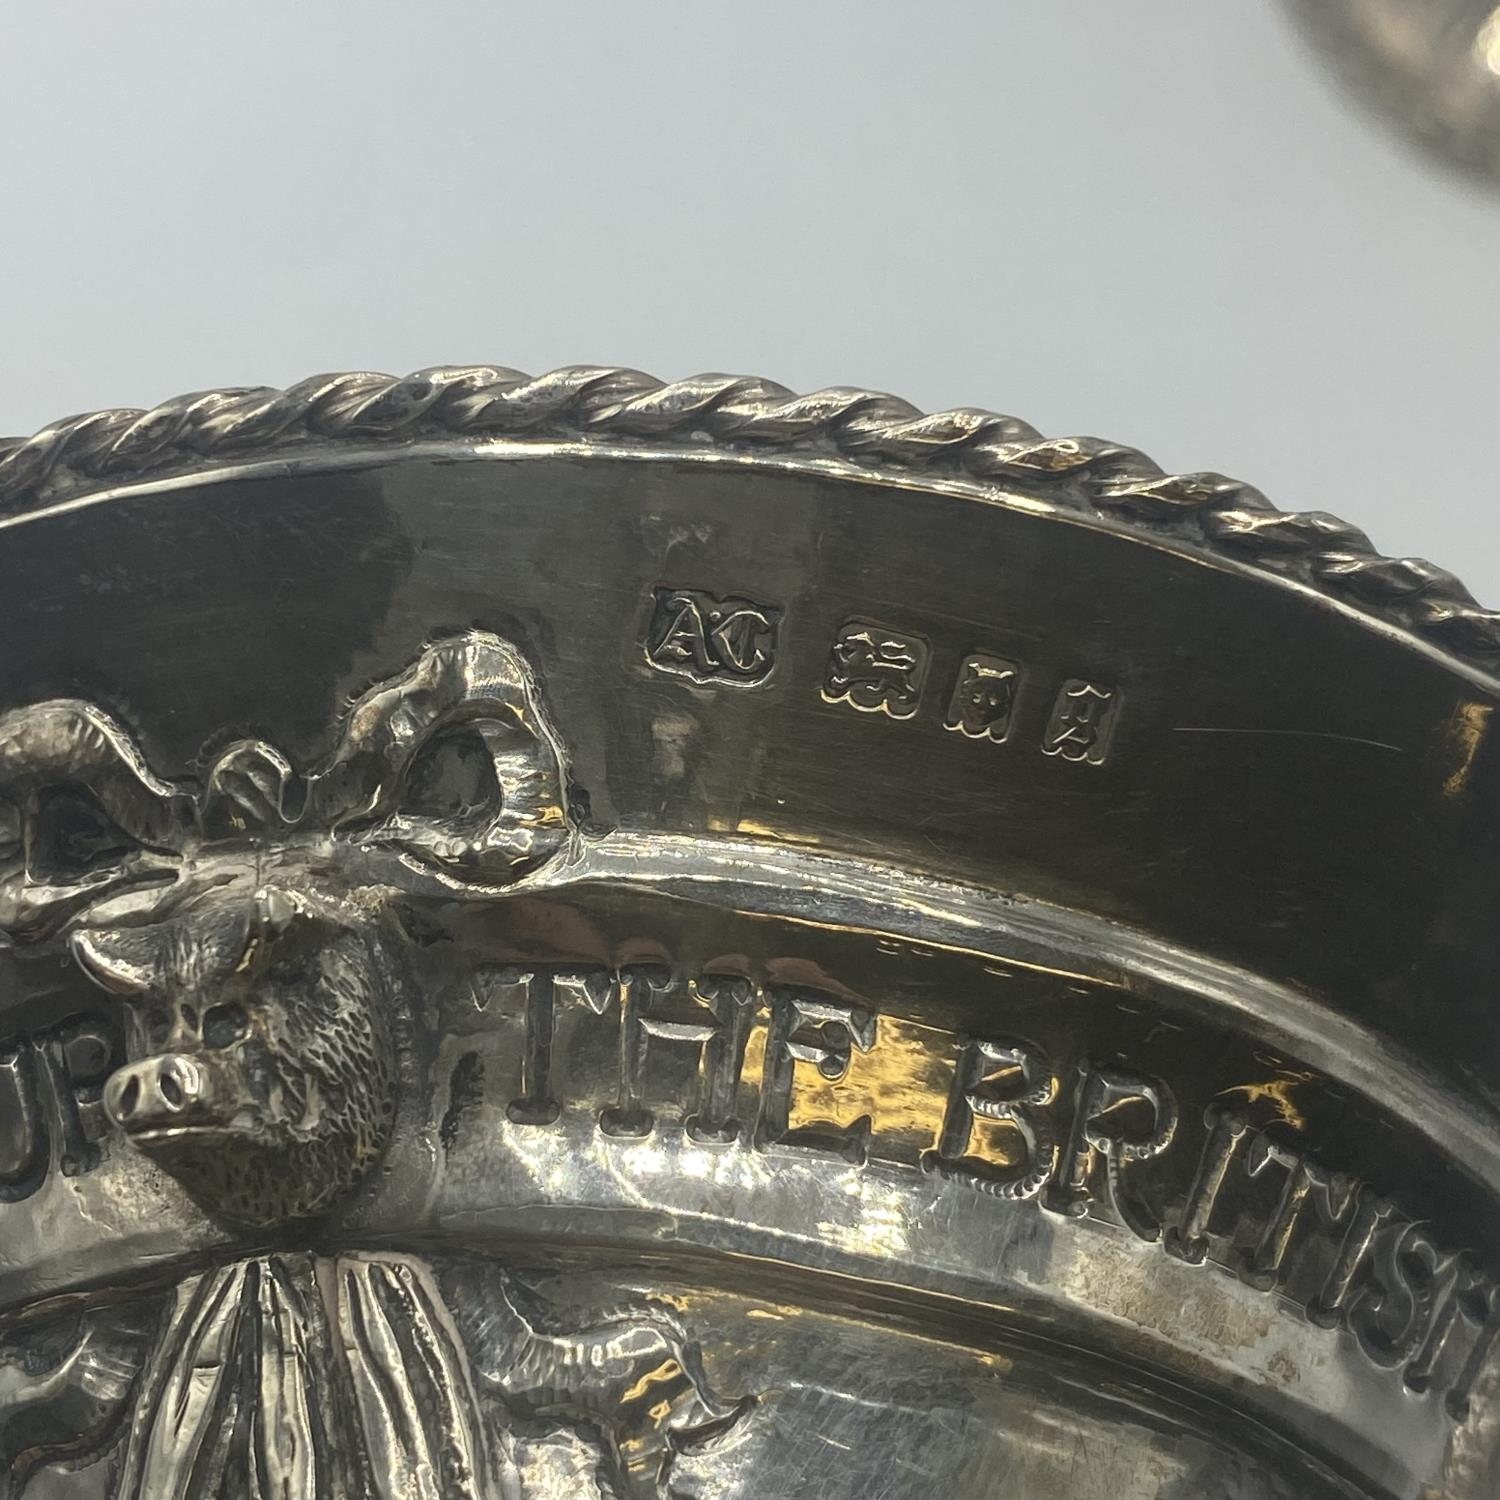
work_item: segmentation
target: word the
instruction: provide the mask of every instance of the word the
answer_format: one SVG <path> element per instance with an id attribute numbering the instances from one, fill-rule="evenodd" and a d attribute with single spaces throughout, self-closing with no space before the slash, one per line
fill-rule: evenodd
<path id="1" fill-rule="evenodd" d="M 570 1110 L 588 1109 L 609 1137 L 646 1137 L 659 1130 L 680 1131 L 697 1142 L 816 1152 L 859 1166 L 875 1160 L 914 1167 L 966 1191 L 1111 1223 L 1188 1264 L 1213 1263 L 1259 1290 L 1299 1303 L 1319 1326 L 1347 1328 L 1372 1364 L 1396 1371 L 1413 1392 L 1441 1390 L 1449 1414 L 1459 1420 L 1500 1329 L 1500 1288 L 1472 1254 L 1445 1250 L 1431 1231 L 1361 1180 L 1322 1165 L 1279 1120 L 1257 1127 L 1244 1115 L 1210 1104 L 1203 1116 L 1202 1148 L 1187 1143 L 1174 1090 L 1144 1070 L 1083 1055 L 1060 1062 L 1030 1037 L 957 1035 L 810 988 L 756 984 L 740 974 L 681 976 L 663 965 L 607 969 L 543 968 L 495 971 L 492 998 L 523 1024 L 524 1049 L 507 1113 L 518 1124 L 543 1127 Z M 587 1094 L 569 1097 L 571 1072 L 554 1063 L 583 1054 L 617 1058 L 613 1098 L 600 1099 L 593 1069 Z M 924 1113 L 914 1078 L 938 1081 Z M 897 1077 L 881 1059 L 903 1058 Z"/>

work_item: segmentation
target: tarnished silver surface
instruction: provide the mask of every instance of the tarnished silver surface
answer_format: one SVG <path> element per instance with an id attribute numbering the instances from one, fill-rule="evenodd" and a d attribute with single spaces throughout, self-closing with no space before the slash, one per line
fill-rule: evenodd
<path id="1" fill-rule="evenodd" d="M 1355 93 L 1411 139 L 1458 166 L 1487 178 L 1492 184 L 1500 180 L 1500 7 L 1495 0 L 1284 0 L 1303 31 L 1330 67 Z"/>
<path id="2" fill-rule="evenodd" d="M 971 410 L 925 416 L 891 397 L 712 376 L 666 385 L 632 371 L 474 369 L 339 377 L 78 418 L 0 446 L 0 797 L 0 1494 L 60 1497 L 915 1497 L 1488 1500 L 1500 1484 L 1500 1078 L 1496 706 L 1500 621 L 1440 568 L 1379 555 L 1359 531 L 1322 513 L 1286 514 L 1222 475 L 1167 475 L 1135 451 Z"/>

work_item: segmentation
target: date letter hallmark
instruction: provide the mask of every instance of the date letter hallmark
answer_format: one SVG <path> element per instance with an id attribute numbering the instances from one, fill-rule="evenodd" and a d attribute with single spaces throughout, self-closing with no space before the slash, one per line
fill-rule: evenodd
<path id="1" fill-rule="evenodd" d="M 830 656 L 821 696 L 830 704 L 845 702 L 857 710 L 903 719 L 914 717 L 919 706 L 928 666 L 929 647 L 920 637 L 892 631 L 868 621 L 853 618 L 839 628 Z"/>
<path id="2" fill-rule="evenodd" d="M 1044 734 L 1043 753 L 1070 761 L 1102 766 L 1107 757 L 1119 709 L 1119 695 L 1116 689 L 1079 679 L 1069 679 L 1061 688 Z"/>
<path id="3" fill-rule="evenodd" d="M 721 682 L 753 687 L 768 679 L 775 662 L 781 612 L 739 596 L 718 597 L 703 590 L 664 588 L 655 589 L 645 643 L 645 657 L 652 666 L 702 683 Z"/>

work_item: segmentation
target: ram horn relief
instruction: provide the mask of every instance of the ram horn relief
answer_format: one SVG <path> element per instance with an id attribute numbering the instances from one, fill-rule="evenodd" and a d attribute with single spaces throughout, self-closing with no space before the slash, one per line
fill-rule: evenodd
<path id="1" fill-rule="evenodd" d="M 408 670 L 355 701 L 332 756 L 305 772 L 265 741 L 241 740 L 218 752 L 201 784 L 166 781 L 152 771 L 126 729 L 94 704 L 59 698 L 0 717 L 0 783 L 15 834 L 0 881 L 0 924 L 13 945 L 58 943 L 122 1015 L 126 1056 L 99 1081 L 99 1102 L 116 1136 L 180 1185 L 212 1220 L 254 1250 L 217 1259 L 149 1299 L 23 1322 L 0 1351 L 0 1495 L 24 1494 L 35 1477 L 115 1446 L 114 1500 L 379 1496 L 394 1500 L 480 1500 L 569 1493 L 619 1498 L 666 1495 L 673 1461 L 734 1428 L 751 1403 L 715 1392 L 694 1342 L 672 1309 L 640 1301 L 565 1326 L 499 1266 L 478 1272 L 486 1315 L 464 1339 L 431 1260 L 392 1249 L 320 1251 L 385 1155 L 411 1083 L 423 1009 L 402 904 L 489 898 L 562 858 L 575 838 L 562 748 L 528 664 L 507 641 L 477 631 L 430 646 Z"/>

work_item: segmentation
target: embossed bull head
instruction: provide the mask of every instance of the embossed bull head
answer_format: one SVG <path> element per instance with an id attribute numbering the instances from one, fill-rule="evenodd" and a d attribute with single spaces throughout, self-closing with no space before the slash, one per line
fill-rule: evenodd
<path id="1" fill-rule="evenodd" d="M 402 1002 L 397 955 L 376 924 L 345 903 L 268 886 L 247 900 L 211 892 L 176 914 L 145 926 L 81 928 L 72 935 L 72 950 L 86 971 L 106 989 L 130 1002 L 129 1052 L 134 1058 L 108 1079 L 103 1102 L 113 1122 L 215 1214 L 240 1223 L 267 1225 L 320 1213 L 363 1174 L 382 1152 L 394 1113 L 395 1067 L 390 1020 Z"/>
<path id="2" fill-rule="evenodd" d="M 497 637 L 475 633 L 433 645 L 402 675 L 356 701 L 334 755 L 305 775 L 263 741 L 241 741 L 220 753 L 201 787 L 158 779 L 119 725 L 87 702 L 54 699 L 0 717 L 0 792 L 11 804 L 16 841 L 0 874 L 0 927 L 15 941 L 43 941 L 68 927 L 71 951 L 88 975 L 127 1006 L 127 1062 L 105 1086 L 105 1107 L 118 1128 L 219 1217 L 260 1228 L 322 1214 L 363 1175 L 385 1147 L 395 1111 L 397 1062 L 394 1034 L 410 983 L 391 901 L 395 895 L 477 893 L 518 880 L 561 850 L 570 833 L 563 800 L 562 753 L 523 658 Z"/>

